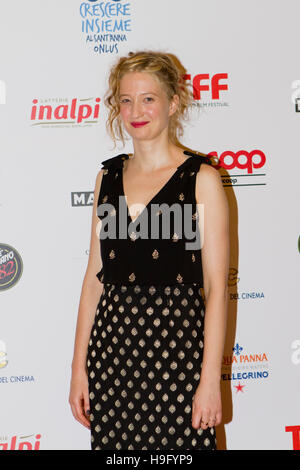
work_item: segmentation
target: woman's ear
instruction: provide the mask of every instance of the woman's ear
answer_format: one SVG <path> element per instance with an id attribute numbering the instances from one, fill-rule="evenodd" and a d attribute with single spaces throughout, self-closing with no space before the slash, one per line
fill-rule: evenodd
<path id="1" fill-rule="evenodd" d="M 174 94 L 172 100 L 170 101 L 169 108 L 169 116 L 173 115 L 176 111 L 179 105 L 179 96 L 176 94 Z"/>

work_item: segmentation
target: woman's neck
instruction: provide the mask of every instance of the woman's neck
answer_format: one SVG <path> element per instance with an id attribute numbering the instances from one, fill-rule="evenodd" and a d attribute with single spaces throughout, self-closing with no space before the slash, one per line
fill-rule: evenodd
<path id="1" fill-rule="evenodd" d="M 172 166 L 182 162 L 182 150 L 178 147 L 171 143 L 167 141 L 162 142 L 146 141 L 134 141 L 133 144 L 134 150 L 132 158 L 134 164 L 136 168 L 142 171 L 148 172 L 164 167 Z"/>

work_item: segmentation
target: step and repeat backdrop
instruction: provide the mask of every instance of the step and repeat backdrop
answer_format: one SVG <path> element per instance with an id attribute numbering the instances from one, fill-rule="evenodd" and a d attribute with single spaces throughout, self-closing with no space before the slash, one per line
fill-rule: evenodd
<path id="1" fill-rule="evenodd" d="M 194 99 L 182 144 L 191 149 L 210 155 L 220 174 L 230 206 L 231 246 L 229 285 L 228 323 L 221 378 L 224 422 L 217 429 L 218 449 L 300 449 L 299 373 L 300 367 L 299 272 L 299 179 L 300 73 L 298 57 L 300 3 L 296 0 L 208 1 L 200 0 L 116 0 L 94 1 L 66 0 L 9 2 L 0 0 L 0 133 L 1 174 L 0 303 L 0 449 L 90 449 L 90 433 L 73 418 L 68 402 L 75 329 L 82 282 L 88 261 L 94 185 L 103 160 L 132 149 L 130 140 L 114 149 L 105 129 L 107 112 L 103 104 L 109 70 L 119 57 L 131 51 L 150 50 L 169 52 L 177 58 L 186 70 L 185 79 L 193 84 Z"/>

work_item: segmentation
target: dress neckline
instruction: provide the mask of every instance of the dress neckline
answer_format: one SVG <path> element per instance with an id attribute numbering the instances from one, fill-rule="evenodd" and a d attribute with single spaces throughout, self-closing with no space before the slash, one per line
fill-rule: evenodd
<path id="1" fill-rule="evenodd" d="M 146 210 L 147 212 L 149 207 L 169 185 L 173 180 L 177 174 L 179 170 L 185 167 L 187 163 L 197 155 L 187 151 L 183 151 L 184 154 L 191 155 L 187 159 L 178 166 L 175 171 L 158 191 L 144 207 L 141 213 L 133 220 L 130 215 L 129 208 L 127 202 L 127 196 L 125 195 L 124 186 L 123 172 L 124 168 L 124 160 L 130 158 L 129 154 L 123 154 L 122 163 L 120 172 L 121 174 L 121 195 L 124 196 L 127 213 L 129 221 L 133 224 L 137 224 L 140 218 Z"/>

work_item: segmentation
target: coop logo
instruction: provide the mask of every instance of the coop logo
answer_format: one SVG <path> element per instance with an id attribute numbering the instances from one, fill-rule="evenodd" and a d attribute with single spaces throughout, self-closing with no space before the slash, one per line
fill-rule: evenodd
<path id="1" fill-rule="evenodd" d="M 255 353 L 246 351 L 244 347 L 241 344 L 237 343 L 232 350 L 234 354 L 230 355 L 224 355 L 222 365 L 222 380 L 227 381 L 255 380 L 268 378 L 269 376 L 268 363 L 269 365 L 267 354 L 264 352 Z M 239 383 L 237 387 L 239 391 L 243 391 L 243 386 Z"/>
<path id="2" fill-rule="evenodd" d="M 70 127 L 87 126 L 97 124 L 99 120 L 100 103 L 101 99 L 97 97 L 97 98 L 80 99 L 74 98 L 69 102 L 68 98 L 63 99 L 59 98 L 50 99 L 33 99 L 30 116 L 31 126 L 54 127 Z"/>
<path id="3" fill-rule="evenodd" d="M 40 450 L 40 442 L 42 435 L 40 434 L 30 434 L 32 435 L 20 436 L 14 435 L 11 437 L 0 437 L 0 450 Z"/>
<path id="4" fill-rule="evenodd" d="M 292 104 L 294 105 L 295 111 L 296 112 L 300 112 L 300 80 L 294 80 L 292 83 L 291 87 L 293 91 L 291 97 Z"/>
<path id="5" fill-rule="evenodd" d="M 285 432 L 291 433 L 292 440 L 293 450 L 300 450 L 300 425 L 295 425 L 297 426 L 286 426 L 285 428 Z"/>
<path id="6" fill-rule="evenodd" d="M 0 291 L 8 289 L 14 286 L 19 280 L 22 274 L 23 270 L 23 263 L 20 255 L 15 248 L 9 245 L 0 243 Z"/>
<path id="7" fill-rule="evenodd" d="M 256 149 L 250 151 L 244 150 L 240 150 L 235 152 L 228 150 L 219 154 L 215 151 L 212 151 L 207 154 L 210 157 L 212 165 L 217 169 L 223 169 L 227 172 L 232 171 L 234 172 L 228 176 L 228 174 L 221 174 L 223 187 L 232 186 L 266 186 L 265 178 L 266 174 L 265 171 L 266 157 L 263 151 Z"/>
<path id="8" fill-rule="evenodd" d="M 81 32 L 84 38 L 86 44 L 90 45 L 95 53 L 100 54 L 117 54 L 121 43 L 128 41 L 128 36 L 132 30 L 131 9 L 131 3 L 127 1 L 115 0 L 109 1 L 109 0 L 97 2 L 97 0 L 89 0 L 80 4 L 79 13 L 81 20 Z"/>
<path id="9" fill-rule="evenodd" d="M 7 357 L 6 346 L 4 342 L 0 340 L 0 369 L 2 369 L 7 366 L 8 362 Z"/>

